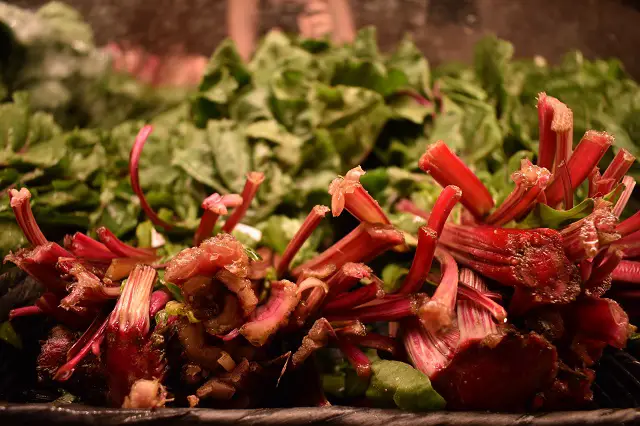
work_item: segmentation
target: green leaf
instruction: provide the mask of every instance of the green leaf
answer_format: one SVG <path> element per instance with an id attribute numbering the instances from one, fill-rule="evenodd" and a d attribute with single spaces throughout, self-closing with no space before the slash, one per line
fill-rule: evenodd
<path id="1" fill-rule="evenodd" d="M 274 152 L 276 157 L 280 162 L 284 166 L 292 169 L 291 175 L 300 166 L 301 154 L 302 140 L 297 136 L 290 133 L 283 127 L 274 120 L 264 120 L 255 122 L 247 126 L 244 130 L 246 137 L 254 139 L 263 139 L 275 144 Z"/>
<path id="2" fill-rule="evenodd" d="M 365 396 L 375 403 L 384 406 L 394 405 L 401 409 L 412 411 L 426 411 L 443 409 L 446 404 L 445 400 L 434 390 L 428 377 L 408 364 L 399 361 L 377 360 L 371 363 L 373 375 Z"/>
<path id="3" fill-rule="evenodd" d="M 19 335 L 17 334 L 9 321 L 4 321 L 0 326 L 0 340 L 4 341 L 9 344 L 20 350 L 23 348 L 22 342 Z"/>
<path id="4" fill-rule="evenodd" d="M 250 260 L 256 261 L 260 261 L 263 259 L 262 258 L 253 248 L 244 246 L 245 251 Z"/>
<path id="5" fill-rule="evenodd" d="M 381 278 L 383 279 L 385 293 L 393 293 L 400 289 L 404 279 L 409 271 L 407 268 L 402 267 L 397 264 L 392 263 L 385 266 L 382 272 Z"/>
<path id="6" fill-rule="evenodd" d="M 172 162 L 173 165 L 181 169 L 198 182 L 202 183 L 222 194 L 228 193 L 229 191 L 222 182 L 215 166 L 212 147 L 208 139 L 207 132 L 199 130 L 194 130 L 186 141 L 184 147 L 176 150 Z"/>
<path id="7" fill-rule="evenodd" d="M 137 246 L 143 248 L 147 248 L 152 247 L 152 241 L 153 237 L 154 227 L 150 220 L 141 223 L 137 226 L 135 231 L 136 237 L 138 243 Z"/>
<path id="8" fill-rule="evenodd" d="M 172 283 L 166 282 L 163 280 L 159 280 L 160 284 L 165 287 L 167 288 L 167 289 L 172 295 L 175 300 L 179 302 L 184 302 L 184 297 L 183 295 L 180 287 Z"/>
<path id="9" fill-rule="evenodd" d="M 422 53 L 413 42 L 409 36 L 405 36 L 387 62 L 387 68 L 398 70 L 405 74 L 409 85 L 413 88 L 424 94 L 430 95 L 431 91 L 430 71 L 428 62 Z"/>
<path id="10" fill-rule="evenodd" d="M 531 211 L 523 221 L 517 224 L 517 227 L 522 229 L 539 228 L 543 228 L 560 229 L 587 216 L 593 211 L 594 203 L 594 199 L 588 198 L 569 210 L 556 210 L 544 204 L 540 203 L 536 204 L 535 208 Z"/>
<path id="11" fill-rule="evenodd" d="M 244 186 L 247 174 L 250 170 L 251 164 L 250 149 L 247 141 L 243 134 L 235 128 L 234 123 L 228 120 L 220 121 L 211 120 L 207 126 L 207 135 L 211 149 L 211 154 L 213 158 L 217 173 L 224 184 L 228 188 L 233 192 L 240 193 Z"/>
<path id="12" fill-rule="evenodd" d="M 417 124 L 422 124 L 426 117 L 433 114 L 435 110 L 433 106 L 425 106 L 416 101 L 413 97 L 406 95 L 400 95 L 398 96 L 394 96 L 389 103 L 389 106 L 395 118 L 404 119 L 408 120 Z"/>

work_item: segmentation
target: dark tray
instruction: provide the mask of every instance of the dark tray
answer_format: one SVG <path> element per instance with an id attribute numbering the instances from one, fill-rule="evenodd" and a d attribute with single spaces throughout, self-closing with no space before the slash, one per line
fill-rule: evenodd
<path id="1" fill-rule="evenodd" d="M 129 410 L 97 409 L 74 405 L 62 407 L 57 407 L 47 404 L 14 404 L 0 407 L 0 425 L 11 425 L 45 424 L 50 425 L 118 425 L 122 424 L 143 425 L 232 425 L 236 426 L 253 425 L 348 425 L 386 426 L 433 425 L 490 425 L 494 426 L 509 425 L 629 425 L 640 424 L 640 409 L 599 410 L 576 412 L 559 412 L 544 414 L 504 414 L 461 412 L 437 412 L 425 414 L 415 414 L 394 410 L 387 410 L 341 407 L 276 409 L 231 410 L 193 409 Z"/>

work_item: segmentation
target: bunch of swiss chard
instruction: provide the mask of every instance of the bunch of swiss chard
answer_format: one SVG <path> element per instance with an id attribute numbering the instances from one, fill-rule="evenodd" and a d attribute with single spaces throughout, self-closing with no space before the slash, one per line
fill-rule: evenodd
<path id="1" fill-rule="evenodd" d="M 640 228 L 639 212 L 621 221 L 636 182 L 628 173 L 636 157 L 622 148 L 605 168 L 598 167 L 614 140 L 610 133 L 588 130 L 573 148 L 573 111 L 557 99 L 540 92 L 536 105 L 540 138 L 536 164 L 524 155 L 513 174 L 511 192 L 497 204 L 488 187 L 444 141 L 429 144 L 417 163 L 434 187 L 442 187 L 429 212 L 407 199 L 398 200 L 393 209 L 413 217 L 415 232 L 397 227 L 363 184 L 367 173 L 358 165 L 329 183 L 330 206 L 314 205 L 283 249 L 275 252 L 267 243 L 251 249 L 231 234 L 242 224 L 265 183 L 265 173 L 251 170 L 238 193 L 212 193 L 201 201 L 202 211 L 191 246 L 160 259 L 166 237 L 154 230 L 148 247 L 135 247 L 124 242 L 106 227 L 96 229 L 97 240 L 81 232 L 66 236 L 62 245 L 48 240 L 39 227 L 30 206 L 31 193 L 25 188 L 10 190 L 10 205 L 29 246 L 6 257 L 47 289 L 34 305 L 12 310 L 13 322 L 24 316 L 49 315 L 58 323 L 38 357 L 38 372 L 41 382 L 84 383 L 80 388 L 98 390 L 108 405 L 150 409 L 168 404 L 219 407 L 252 407 L 288 403 L 326 406 L 333 402 L 397 407 L 409 410 L 455 409 L 508 411 L 570 409 L 588 406 L 592 399 L 593 368 L 607 345 L 623 349 L 634 328 L 618 302 L 604 296 L 611 290 L 633 309 L 637 301 L 634 288 L 640 281 L 637 245 Z M 140 183 L 140 157 L 153 127 L 145 125 L 135 138 L 128 163 L 131 188 L 152 225 L 168 235 L 183 225 L 154 211 Z M 303 253 L 329 212 L 336 218 L 346 211 L 356 220 L 351 230 L 318 253 Z"/>

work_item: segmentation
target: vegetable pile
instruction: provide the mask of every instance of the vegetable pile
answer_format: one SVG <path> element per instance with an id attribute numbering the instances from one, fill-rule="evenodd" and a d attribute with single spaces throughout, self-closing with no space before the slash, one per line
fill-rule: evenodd
<path id="1" fill-rule="evenodd" d="M 249 172 L 241 192 L 206 196 L 193 244 L 162 263 L 157 249 L 130 246 L 105 227 L 96 229 L 97 240 L 81 232 L 66 236 L 63 246 L 48 240 L 39 228 L 30 206 L 31 193 L 25 188 L 10 190 L 10 205 L 29 246 L 5 257 L 47 288 L 35 305 L 12 310 L 10 316 L 51 315 L 58 323 L 38 357 L 39 378 L 64 384 L 73 378 L 81 388 L 96 389 L 111 405 L 132 408 L 156 408 L 168 403 L 201 406 L 248 407 L 270 404 L 267 391 L 303 377 L 310 389 L 306 404 L 329 405 L 323 387 L 339 399 L 366 396 L 371 403 L 413 410 L 450 409 L 514 411 L 580 408 L 592 400 L 593 367 L 607 345 L 623 349 L 634 328 L 618 302 L 602 296 L 613 286 L 640 282 L 636 245 L 640 231 L 639 213 L 620 221 L 636 182 L 627 174 L 636 158 L 623 148 L 602 172 L 598 165 L 613 143 L 612 135 L 589 130 L 572 149 L 573 112 L 560 101 L 541 92 L 538 99 L 540 146 L 536 165 L 525 157 L 511 176 L 515 186 L 497 207 L 489 189 L 442 140 L 427 146 L 417 165 L 442 188 L 430 212 L 404 198 L 395 207 L 424 220 L 415 234 L 398 229 L 360 181 L 366 173 L 359 165 L 330 183 L 331 208 L 315 205 L 280 255 L 264 245 L 251 250 L 230 234 L 244 218 L 266 178 L 262 172 Z M 346 211 L 360 223 L 325 250 L 292 267 L 292 261 L 330 211 L 335 218 Z M 129 159 L 130 183 L 151 223 L 167 231 L 176 226 L 154 212 L 139 184 L 139 161 L 152 128 L 145 125 L 136 138 Z M 403 264 L 402 259 L 389 264 L 389 255 L 411 260 L 409 269 L 400 273 L 393 290 L 374 270 Z M 321 388 L 322 363 L 313 361 L 317 357 L 339 357 Z M 347 390 L 335 384 L 351 370 L 360 388 Z M 577 189 L 586 183 L 586 196 L 574 207 Z"/>
<path id="2" fill-rule="evenodd" d="M 427 61 L 408 38 L 389 56 L 378 52 L 373 28 L 362 30 L 353 45 L 333 46 L 326 41 L 294 39 L 275 32 L 265 37 L 250 64 L 243 63 L 231 42 L 223 42 L 212 57 L 198 90 L 188 95 L 152 90 L 109 70 L 107 57 L 90 73 L 87 67 L 103 54 L 92 45 L 90 31 L 68 7 L 53 2 L 34 14 L 0 3 L 0 22 L 12 48 L 3 56 L 0 173 L 0 252 L 6 260 L 0 280 L 19 281 L 13 264 L 29 276 L 22 286 L 42 290 L 34 304 L 15 308 L 0 328 L 0 340 L 22 344 L 12 326 L 37 317 L 51 327 L 38 352 L 38 389 L 62 390 L 85 403 L 134 408 L 189 406 L 228 408 L 341 404 L 390 407 L 419 411 L 443 409 L 512 411 L 590 408 L 594 393 L 609 391 L 594 381 L 597 362 L 620 364 L 607 347 L 624 349 L 635 329 L 628 320 L 639 315 L 640 217 L 634 192 L 640 108 L 640 89 L 615 61 L 587 61 L 578 53 L 569 54 L 562 65 L 550 68 L 542 59 L 513 61 L 511 44 L 491 37 L 478 44 L 473 66 L 447 65 L 431 72 Z"/>

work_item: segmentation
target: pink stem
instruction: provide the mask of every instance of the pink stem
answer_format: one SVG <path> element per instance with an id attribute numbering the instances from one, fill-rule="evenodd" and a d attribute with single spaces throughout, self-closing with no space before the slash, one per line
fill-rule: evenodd
<path id="1" fill-rule="evenodd" d="M 333 180 L 329 187 L 329 194 L 332 195 L 332 202 L 331 209 L 334 217 L 339 216 L 345 208 L 356 218 L 362 222 L 390 224 L 390 222 L 386 215 L 379 205 L 363 187 L 360 182 L 360 177 L 365 174 L 364 170 L 359 166 L 352 169 L 343 177 L 339 177 Z"/>
<path id="2" fill-rule="evenodd" d="M 404 282 L 398 292 L 398 294 L 409 294 L 419 291 L 426 279 L 432 264 L 438 238 L 438 234 L 433 230 L 428 227 L 421 227 L 418 232 L 418 242 L 410 270 Z"/>
<path id="3" fill-rule="evenodd" d="M 154 291 L 151 295 L 150 309 L 149 314 L 152 317 L 156 315 L 160 310 L 164 308 L 167 303 L 172 299 L 172 295 L 166 291 L 162 289 L 163 290 L 158 290 Z"/>
<path id="4" fill-rule="evenodd" d="M 629 283 L 640 284 L 640 262 L 634 261 L 622 260 L 618 265 L 612 272 L 612 277 L 613 281 L 620 281 Z"/>
<path id="5" fill-rule="evenodd" d="M 288 269 L 289 265 L 302 246 L 321 222 L 321 221 L 329 211 L 328 207 L 320 205 L 316 205 L 307 216 L 301 226 L 288 244 L 277 266 L 276 275 L 280 278 Z"/>
<path id="6" fill-rule="evenodd" d="M 109 262 L 119 256 L 110 250 L 105 245 L 82 233 L 77 232 L 71 237 L 65 237 L 65 246 L 72 252 L 74 256 L 84 259 L 100 262 Z"/>
<path id="7" fill-rule="evenodd" d="M 12 189 L 9 191 L 10 203 L 17 221 L 25 236 L 30 243 L 35 246 L 46 244 L 48 242 L 38 225 L 33 214 L 30 204 L 31 193 L 25 188 L 23 188 L 19 191 Z"/>
<path id="8" fill-rule="evenodd" d="M 557 174 L 562 183 L 563 193 L 563 202 L 565 210 L 570 210 L 573 206 L 573 191 L 571 181 L 571 177 L 569 174 L 567 166 L 564 160 L 557 165 L 556 171 Z"/>
<path id="9" fill-rule="evenodd" d="M 25 316 L 41 315 L 46 313 L 40 308 L 36 305 L 31 306 L 27 306 L 13 309 L 9 312 L 9 320 L 13 320 L 15 318 Z"/>
<path id="10" fill-rule="evenodd" d="M 447 185 L 441 192 L 434 205 L 427 223 L 427 227 L 435 231 L 438 236 L 441 234 L 445 224 L 452 210 L 460 199 L 462 195 L 462 191 L 457 186 L 451 185 Z"/>
<path id="11" fill-rule="evenodd" d="M 130 154 L 129 165 L 129 172 L 132 189 L 140 201 L 141 207 L 153 224 L 160 226 L 166 229 L 171 229 L 173 225 L 161 219 L 149 204 L 140 185 L 139 176 L 139 163 L 143 148 L 147 139 L 153 130 L 152 125 L 144 125 L 141 129 L 136 137 Z"/>
<path id="12" fill-rule="evenodd" d="M 69 379 L 77 366 L 92 349 L 93 343 L 102 337 L 106 330 L 110 318 L 107 318 L 91 337 L 87 339 L 87 343 L 82 348 L 78 350 L 76 354 L 58 369 L 54 377 L 54 380 L 61 381 L 65 381 Z"/>
<path id="13" fill-rule="evenodd" d="M 403 297 L 388 301 L 383 301 L 374 305 L 356 308 L 344 313 L 336 313 L 325 316 L 330 322 L 338 321 L 351 321 L 358 320 L 364 323 L 380 321 L 396 321 L 406 317 L 415 315 L 419 306 L 423 299 L 410 296 Z"/>
<path id="14" fill-rule="evenodd" d="M 612 190 L 614 185 L 619 182 L 628 171 L 635 161 L 635 157 L 630 152 L 623 148 L 618 151 L 618 152 L 602 176 L 602 179 L 610 180 L 610 184 L 603 188 L 603 195 L 608 193 Z"/>
<path id="15" fill-rule="evenodd" d="M 613 137 L 604 132 L 590 131 L 586 132 L 567 164 L 568 171 L 571 178 L 572 191 L 575 191 L 579 185 L 583 182 L 597 165 L 613 142 Z M 559 177 L 556 177 L 546 190 L 546 194 L 548 205 L 555 206 L 562 200 L 564 191 L 562 181 Z"/>
<path id="16" fill-rule="evenodd" d="M 604 195 L 605 194 L 599 193 L 598 184 L 601 178 L 601 175 L 598 167 L 594 167 L 590 173 L 588 177 L 588 196 L 591 198 Z"/>
<path id="17" fill-rule="evenodd" d="M 314 258 L 297 267 L 292 271 L 292 275 L 296 277 L 306 270 L 318 270 L 329 264 L 333 264 L 338 268 L 349 262 L 368 262 L 386 251 L 404 242 L 404 237 L 402 233 L 390 225 L 374 224 L 362 222 L 358 227 L 325 251 Z"/>
<path id="18" fill-rule="evenodd" d="M 348 338 L 338 338 L 338 345 L 341 351 L 356 371 L 359 377 L 364 378 L 370 377 L 371 373 L 371 364 L 365 353 L 361 350 Z"/>
<path id="19" fill-rule="evenodd" d="M 460 282 L 458 288 L 458 298 L 461 300 L 468 300 L 485 309 L 490 312 L 493 317 L 499 322 L 506 322 L 507 314 L 506 310 L 499 304 L 486 295 L 486 294 L 479 291 L 475 288 L 465 284 L 464 280 L 469 278 L 465 278 L 464 271 L 468 271 L 466 269 L 462 269 L 460 273 Z"/>
<path id="20" fill-rule="evenodd" d="M 461 202 L 468 211 L 470 211 L 477 220 L 482 219 L 493 208 L 494 204 L 492 197 L 488 190 L 484 185 L 477 177 L 441 140 L 434 144 L 430 145 L 424 155 L 420 158 L 419 167 L 424 171 L 428 173 L 442 186 L 454 185 L 458 187 L 462 190 Z"/>
<path id="21" fill-rule="evenodd" d="M 384 297 L 384 291 L 381 285 L 378 281 L 375 281 L 370 284 L 348 293 L 340 293 L 336 298 L 325 305 L 322 312 L 327 312 L 345 310 L 351 309 L 375 299 Z"/>
<path id="22" fill-rule="evenodd" d="M 101 242 L 105 244 L 106 247 L 120 257 L 124 257 L 148 260 L 158 258 L 155 254 L 155 250 L 136 248 L 125 243 L 120 240 L 109 230 L 105 227 L 99 227 L 96 231 Z"/>
<path id="23" fill-rule="evenodd" d="M 596 263 L 597 257 L 593 263 L 594 267 L 588 281 L 583 286 L 584 289 L 588 290 L 596 288 L 602 285 L 609 276 L 615 270 L 622 260 L 623 256 L 623 252 L 620 250 L 616 250 L 610 254 L 601 262 Z"/>
<path id="24" fill-rule="evenodd" d="M 205 199 L 201 205 L 204 210 L 204 212 L 197 230 L 194 237 L 194 246 L 198 246 L 202 241 L 211 236 L 217 221 L 220 215 L 227 215 L 227 207 L 237 207 L 241 205 L 243 201 L 239 195 L 235 194 L 220 195 L 215 193 Z"/>
<path id="25" fill-rule="evenodd" d="M 375 333 L 370 332 L 364 335 L 354 335 L 350 336 L 351 341 L 356 345 L 362 347 L 375 349 L 384 351 L 393 356 L 399 355 L 400 349 L 398 341 L 393 338 Z"/>
<path id="26" fill-rule="evenodd" d="M 424 327 L 433 333 L 442 333 L 448 330 L 452 327 L 458 289 L 458 267 L 456 262 L 449 252 L 437 246 L 435 256 L 438 260 L 440 264 L 442 272 L 442 278 L 433 296 L 430 301 L 420 307 L 419 314 L 420 319 Z"/>
<path id="27" fill-rule="evenodd" d="M 236 208 L 226 221 L 222 228 L 223 232 L 231 233 L 235 227 L 245 215 L 259 188 L 265 178 L 264 172 L 251 172 L 247 175 L 247 179 L 241 195 L 243 201 L 241 205 Z"/>
<path id="28" fill-rule="evenodd" d="M 640 210 L 625 220 L 619 223 L 616 227 L 616 232 L 620 233 L 623 236 L 625 236 L 635 232 L 636 231 L 640 230 Z"/>
<path id="29" fill-rule="evenodd" d="M 334 274 L 326 281 L 329 288 L 329 298 L 333 298 L 338 294 L 346 292 L 352 288 L 363 279 L 371 277 L 372 271 L 368 266 L 361 263 L 346 263 L 341 267 L 339 271 Z"/>
<path id="30" fill-rule="evenodd" d="M 633 192 L 636 182 L 634 178 L 630 176 L 625 176 L 622 180 L 622 182 L 624 189 L 622 193 L 616 203 L 613 209 L 613 214 L 619 218 L 626 206 Z"/>

